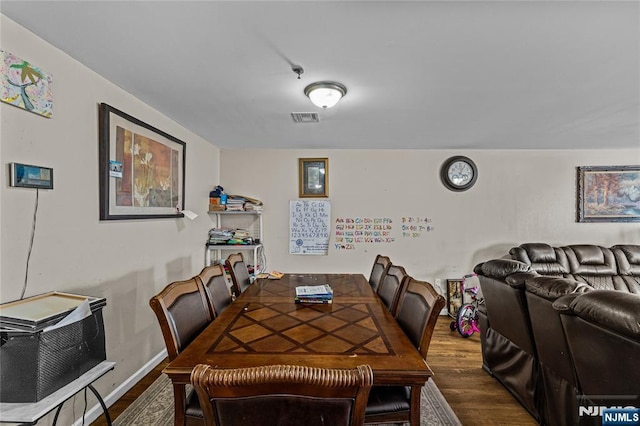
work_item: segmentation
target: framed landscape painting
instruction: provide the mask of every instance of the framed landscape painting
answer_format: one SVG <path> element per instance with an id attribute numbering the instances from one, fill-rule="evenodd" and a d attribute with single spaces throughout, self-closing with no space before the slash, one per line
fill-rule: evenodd
<path id="1" fill-rule="evenodd" d="M 640 222 L 640 166 L 589 166 L 589 167 L 577 167 L 577 222 Z"/>
<path id="2" fill-rule="evenodd" d="M 100 184 L 100 220 L 117 220 L 183 217 L 185 186 L 185 157 L 186 143 L 121 111 L 103 103 L 100 107 L 99 122 L 99 162 Z"/>

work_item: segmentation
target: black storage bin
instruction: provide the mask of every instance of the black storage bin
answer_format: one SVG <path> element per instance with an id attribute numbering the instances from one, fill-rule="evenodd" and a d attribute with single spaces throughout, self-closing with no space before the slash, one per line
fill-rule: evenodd
<path id="1" fill-rule="evenodd" d="M 18 402 L 22 403 L 39 401 L 80 376 L 106 359 L 103 316 L 102 308 L 106 303 L 104 298 L 92 298 L 55 292 L 0 306 L 0 402 L 7 403 Z M 43 333 L 44 328 L 57 323 L 65 317 L 74 309 L 73 305 L 82 303 L 85 299 L 89 300 L 92 314 L 81 320 Z M 51 313 L 56 308 L 56 304 L 66 310 L 62 312 Z M 35 312 L 38 308 L 45 316 Z"/>

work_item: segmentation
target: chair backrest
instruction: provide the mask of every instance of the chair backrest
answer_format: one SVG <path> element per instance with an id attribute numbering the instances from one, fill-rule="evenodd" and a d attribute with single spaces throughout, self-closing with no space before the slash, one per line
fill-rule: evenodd
<path id="1" fill-rule="evenodd" d="M 201 283 L 195 277 L 188 280 L 174 282 L 168 285 L 157 295 L 151 298 L 149 303 L 156 316 L 160 326 L 168 353 L 169 361 L 173 360 L 213 319 L 204 289 Z"/>
<path id="2" fill-rule="evenodd" d="M 224 268 L 220 263 L 212 266 L 205 267 L 196 277 L 204 287 L 211 311 L 211 314 L 214 318 L 221 314 L 231 303 L 233 299 L 227 283 Z"/>
<path id="3" fill-rule="evenodd" d="M 233 287 L 233 292 L 235 296 L 239 296 L 250 284 L 250 279 L 247 267 L 244 261 L 242 253 L 236 253 L 228 256 L 225 262 L 230 275 L 231 275 Z"/>
<path id="4" fill-rule="evenodd" d="M 197 392 L 203 412 L 206 426 L 245 425 L 294 425 L 317 426 L 323 425 L 348 426 L 364 424 L 364 415 L 369 393 L 373 380 L 373 373 L 370 366 L 362 365 L 352 369 L 327 369 L 293 365 L 276 365 L 231 369 L 218 369 L 200 363 L 192 370 L 191 383 Z"/>
<path id="5" fill-rule="evenodd" d="M 394 265 L 390 265 L 386 274 L 385 273 L 378 289 L 377 293 L 393 316 L 395 315 L 398 299 L 408 276 L 405 270 L 402 266 Z"/>
<path id="6" fill-rule="evenodd" d="M 445 304 L 445 300 L 443 296 L 438 293 L 431 284 L 425 281 L 420 281 L 408 276 L 407 282 L 400 295 L 396 313 L 396 320 L 425 360 L 427 356 L 429 346 L 438 317 Z"/>
<path id="7" fill-rule="evenodd" d="M 377 255 L 372 268 L 370 275 L 369 282 L 374 291 L 378 292 L 377 291 L 381 281 L 391 265 L 391 261 L 389 257 L 380 255 Z"/>

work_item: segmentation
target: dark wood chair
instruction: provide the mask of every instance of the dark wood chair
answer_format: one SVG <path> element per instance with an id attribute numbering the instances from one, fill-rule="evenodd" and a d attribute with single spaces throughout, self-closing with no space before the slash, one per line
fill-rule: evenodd
<path id="1" fill-rule="evenodd" d="M 203 285 L 195 277 L 188 280 L 174 282 L 168 285 L 158 294 L 150 299 L 149 303 L 156 316 L 160 326 L 167 350 L 169 361 L 174 360 L 187 346 L 213 319 Z M 204 420 L 203 413 L 197 397 L 193 391 L 187 394 L 185 385 L 173 384 L 175 409 L 174 420 L 175 424 L 202 425 Z"/>
<path id="2" fill-rule="evenodd" d="M 416 280 L 409 276 L 399 298 L 397 310 L 395 317 L 399 325 L 426 361 L 428 350 L 434 329 L 440 312 L 446 303 L 444 297 L 437 292 L 430 283 Z M 420 425 L 420 408 L 421 396 L 419 390 L 404 386 L 374 386 L 371 391 L 367 405 L 365 423 L 395 422 L 408 422 L 412 425 Z"/>
<path id="3" fill-rule="evenodd" d="M 220 264 L 205 267 L 196 277 L 204 287 L 211 311 L 212 317 L 216 317 L 222 313 L 233 301 L 232 295 L 229 288 L 225 274 L 224 267 Z"/>
<path id="4" fill-rule="evenodd" d="M 408 275 L 402 266 L 394 265 L 390 265 L 387 271 L 383 276 L 377 291 L 379 296 L 388 309 L 391 314 L 395 316 L 398 302 L 401 291 L 406 282 Z"/>
<path id="5" fill-rule="evenodd" d="M 239 296 L 251 283 L 249 273 L 243 257 L 242 253 L 236 253 L 228 256 L 225 262 L 225 264 L 232 279 L 233 291 L 234 296 Z"/>
<path id="6" fill-rule="evenodd" d="M 329 369 L 292 365 L 275 365 L 230 369 L 218 369 L 200 363 L 192 371 L 191 382 L 199 397 L 207 426 L 271 426 L 295 426 L 299 425 L 310 426 L 356 426 L 364 424 L 364 411 L 373 379 L 371 366 L 363 365 L 353 369 Z"/>
<path id="7" fill-rule="evenodd" d="M 389 257 L 380 255 L 377 255 L 375 260 L 368 280 L 373 290 L 377 292 L 379 286 L 384 276 L 387 272 L 392 263 Z"/>

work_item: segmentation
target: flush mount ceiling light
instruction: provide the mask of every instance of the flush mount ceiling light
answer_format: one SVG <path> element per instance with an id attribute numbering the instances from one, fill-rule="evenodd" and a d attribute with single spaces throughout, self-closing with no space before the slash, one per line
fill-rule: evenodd
<path id="1" fill-rule="evenodd" d="M 305 95 L 308 96 L 312 103 L 318 107 L 325 109 L 329 108 L 335 105 L 342 97 L 346 95 L 347 91 L 346 87 L 340 83 L 328 81 L 322 81 L 309 84 L 304 90 Z"/>

